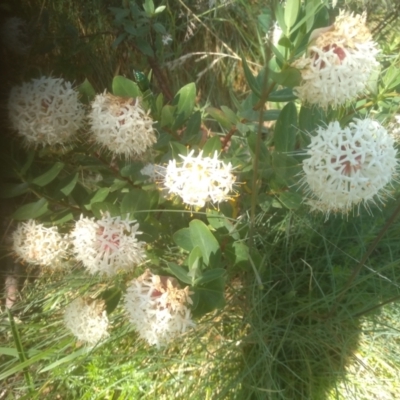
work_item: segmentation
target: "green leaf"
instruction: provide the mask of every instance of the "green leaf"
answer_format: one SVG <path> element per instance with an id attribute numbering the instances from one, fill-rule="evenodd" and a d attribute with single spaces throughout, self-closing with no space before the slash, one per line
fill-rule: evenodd
<path id="1" fill-rule="evenodd" d="M 189 226 L 190 232 L 190 236 L 192 243 L 196 244 L 201 250 L 203 256 L 204 264 L 213 268 L 219 264 L 221 255 L 219 243 L 206 225 L 202 221 L 195 219 L 190 222 Z"/>
<path id="2" fill-rule="evenodd" d="M 272 165 L 275 176 L 274 177 L 274 182 L 278 189 L 283 186 L 289 186 L 297 182 L 296 175 L 301 171 L 301 166 L 298 161 L 293 157 L 289 156 L 286 154 L 274 151 L 272 154 Z"/>
<path id="3" fill-rule="evenodd" d="M 193 281 L 198 277 L 202 275 L 201 271 L 202 267 L 202 254 L 201 250 L 199 246 L 195 246 L 191 252 L 190 253 L 188 258 L 189 274 Z"/>
<path id="4" fill-rule="evenodd" d="M 167 264 L 168 266 L 169 272 L 173 274 L 176 278 L 185 283 L 190 285 L 192 282 L 192 278 L 188 276 L 188 271 L 185 270 L 185 269 L 178 265 L 172 262 L 168 262 Z"/>
<path id="5" fill-rule="evenodd" d="M 15 184 L 11 184 L 5 183 L 0 186 L 0 198 L 11 198 L 16 197 L 27 192 L 29 189 L 29 184 L 25 182 L 23 183 Z"/>
<path id="6" fill-rule="evenodd" d="M 32 181 L 32 183 L 41 187 L 45 186 L 55 179 L 61 171 L 63 168 L 65 164 L 60 162 L 56 162 L 48 171 L 38 177 L 34 178 Z"/>
<path id="7" fill-rule="evenodd" d="M 181 159 L 180 155 L 186 156 L 187 154 L 187 148 L 183 145 L 180 143 L 175 141 L 171 141 L 170 144 L 171 149 L 172 153 L 172 157 L 179 162 L 182 162 L 182 157 Z"/>
<path id="8" fill-rule="evenodd" d="M 84 82 L 80 85 L 78 87 L 78 92 L 79 92 L 81 96 L 81 100 L 84 104 L 88 104 L 95 98 L 96 94 L 96 93 L 93 87 L 86 77 Z"/>
<path id="9" fill-rule="evenodd" d="M 188 228 L 182 228 L 174 233 L 173 236 L 173 241 L 180 247 L 185 250 L 189 252 L 192 251 L 193 247 L 194 247 L 190 234 L 190 229 Z"/>
<path id="10" fill-rule="evenodd" d="M 279 195 L 279 199 L 286 208 L 291 209 L 296 209 L 300 207 L 303 199 L 301 195 L 301 194 L 294 192 L 286 191 L 288 192 L 284 192 Z"/>
<path id="11" fill-rule="evenodd" d="M 122 76 L 115 76 L 113 79 L 112 86 L 112 90 L 114 95 L 116 96 L 134 98 L 140 97 L 143 95 L 142 94 L 137 84 L 131 80 L 128 79 Z"/>
<path id="12" fill-rule="evenodd" d="M 400 68 L 396 67 L 394 64 L 390 67 L 389 67 L 382 79 L 382 81 L 386 90 L 389 91 L 393 89 L 397 86 L 400 85 Z"/>
<path id="13" fill-rule="evenodd" d="M 197 318 L 202 316 L 209 312 L 210 312 L 217 308 L 222 308 L 225 304 L 224 290 L 225 284 L 223 277 L 208 282 L 203 286 L 191 287 L 191 291 L 195 294 L 193 296 L 194 303 L 198 305 L 193 310 L 193 316 Z"/>
<path id="14" fill-rule="evenodd" d="M 249 85 L 250 88 L 257 97 L 261 97 L 261 93 L 258 81 L 257 80 L 253 75 L 249 67 L 246 60 L 243 56 L 242 58 L 242 62 L 245 76 L 246 80 Z"/>
<path id="15" fill-rule="evenodd" d="M 206 141 L 206 142 L 203 147 L 203 156 L 206 157 L 213 157 L 215 152 L 220 153 L 222 149 L 221 141 L 219 136 L 215 136 Z"/>
<path id="16" fill-rule="evenodd" d="M 187 125 L 182 137 L 182 142 L 186 144 L 193 143 L 197 143 L 201 137 L 202 133 L 200 132 L 201 122 L 201 115 L 200 111 L 196 111 L 196 112 L 192 114 L 188 121 Z"/>
<path id="17" fill-rule="evenodd" d="M 306 133 L 313 133 L 315 129 L 322 125 L 325 120 L 326 120 L 325 115 L 322 109 L 315 106 L 309 107 L 303 105 L 300 110 L 299 117 L 299 128 L 303 141 L 306 145 L 310 141 Z"/>
<path id="18" fill-rule="evenodd" d="M 296 22 L 300 7 L 300 0 L 287 0 L 286 3 L 284 17 L 285 22 L 287 29 L 290 29 L 295 23 Z M 289 31 L 285 33 L 289 34 Z"/>
<path id="19" fill-rule="evenodd" d="M 221 230 L 222 229 L 226 231 L 233 239 L 238 240 L 240 239 L 240 236 L 235 227 L 229 219 L 227 218 L 219 211 L 208 209 L 207 210 L 207 220 L 212 227 L 217 230 Z"/>
<path id="20" fill-rule="evenodd" d="M 271 27 L 271 21 L 272 17 L 269 11 L 269 10 L 258 16 L 258 22 L 261 29 L 265 34 L 268 33 Z"/>
<path id="21" fill-rule="evenodd" d="M 146 13 L 149 17 L 153 16 L 154 12 L 155 14 L 155 9 L 154 4 L 152 0 L 145 0 L 145 4 L 144 2 L 143 7 Z"/>
<path id="22" fill-rule="evenodd" d="M 176 118 L 173 124 L 172 129 L 176 129 L 180 127 L 189 117 L 194 109 L 196 97 L 196 88 L 195 83 L 189 83 L 180 89 L 174 98 L 172 104 L 176 106 L 176 113 L 175 111 Z"/>
<path id="23" fill-rule="evenodd" d="M 109 193 L 110 189 L 108 188 L 101 188 L 96 191 L 96 192 L 91 198 L 89 204 L 86 204 L 85 207 L 87 210 L 91 210 L 92 205 L 95 203 L 99 202 L 103 202 L 107 197 Z"/>
<path id="24" fill-rule="evenodd" d="M 67 177 L 62 180 L 59 185 L 59 189 L 57 189 L 63 193 L 63 194 L 67 196 L 72 192 L 75 187 L 78 180 L 79 174 L 78 172 L 75 174 Z"/>
<path id="25" fill-rule="evenodd" d="M 164 11 L 166 7 L 167 6 L 158 6 L 155 10 L 155 12 L 153 13 L 158 14 Z"/>
<path id="26" fill-rule="evenodd" d="M 161 121 L 160 123 L 161 127 L 165 127 L 166 126 L 171 128 L 174 121 L 174 115 L 176 108 L 176 107 L 170 105 L 166 105 L 162 108 L 161 115 Z"/>
<path id="27" fill-rule="evenodd" d="M 222 111 L 216 108 L 212 107 L 207 107 L 206 112 L 220 124 L 223 128 L 227 129 L 231 129 L 232 125 L 232 123 L 225 113 Z"/>
<path id="28" fill-rule="evenodd" d="M 297 128 L 297 112 L 295 104 L 293 102 L 289 102 L 282 110 L 276 123 L 274 137 L 275 148 L 277 151 L 285 153 L 294 151 L 295 148 Z"/>
<path id="29" fill-rule="evenodd" d="M 37 201 L 32 203 L 25 204 L 18 209 L 12 214 L 12 218 L 16 220 L 25 220 L 38 218 L 44 214 L 48 211 L 48 203 L 46 199 L 42 198 Z"/>
<path id="30" fill-rule="evenodd" d="M 97 297 L 97 299 L 101 299 L 105 301 L 106 305 L 106 310 L 107 314 L 109 314 L 113 312 L 116 308 L 117 307 L 122 295 L 121 291 L 118 287 L 114 286 L 114 287 L 107 289 L 100 293 Z"/>
<path id="31" fill-rule="evenodd" d="M 199 278 L 195 280 L 194 285 L 194 286 L 203 285 L 214 280 L 222 278 L 226 273 L 225 269 L 219 268 L 213 268 L 215 269 L 208 270 L 203 273 Z"/>
<path id="32" fill-rule="evenodd" d="M 268 97 L 268 101 L 273 102 L 287 102 L 292 101 L 297 99 L 297 95 L 294 95 L 293 90 L 290 88 L 285 88 L 280 90 L 272 92 Z"/>
<path id="33" fill-rule="evenodd" d="M 122 200 L 121 205 L 121 214 L 125 216 L 129 214 L 130 218 L 135 218 L 139 220 L 143 220 L 147 217 L 149 208 L 150 202 L 149 196 L 147 192 L 141 189 L 132 189 L 129 193 L 125 194 Z"/>
<path id="34" fill-rule="evenodd" d="M 110 202 L 97 202 L 93 204 L 92 203 L 91 210 L 93 214 L 97 219 L 101 219 L 102 217 L 102 213 L 108 212 L 112 218 L 120 215 L 120 210 L 118 206 Z"/>
<path id="35" fill-rule="evenodd" d="M 285 10 L 281 3 L 277 1 L 276 1 L 274 5 L 275 17 L 282 31 L 286 33 L 287 29 L 285 21 Z"/>
<path id="36" fill-rule="evenodd" d="M 266 163 L 269 164 L 270 162 L 270 153 L 267 147 L 263 141 L 260 142 L 259 155 L 259 159 L 262 163 Z M 249 148 L 252 153 L 253 157 L 256 153 L 256 148 L 258 144 L 257 135 L 256 133 L 253 133 L 248 136 L 247 141 Z"/>
<path id="37" fill-rule="evenodd" d="M 289 67 L 280 72 L 276 72 L 272 70 L 268 71 L 271 78 L 272 79 L 277 83 L 283 86 L 287 87 L 292 88 L 296 86 L 299 86 L 301 81 L 301 74 L 299 70 L 293 67 Z"/>

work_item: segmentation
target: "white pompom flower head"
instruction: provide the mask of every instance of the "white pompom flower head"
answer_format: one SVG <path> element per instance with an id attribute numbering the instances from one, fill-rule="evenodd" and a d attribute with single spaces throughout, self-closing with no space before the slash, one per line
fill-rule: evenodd
<path id="1" fill-rule="evenodd" d="M 73 141 L 78 130 L 83 126 L 84 114 L 84 109 L 79 100 L 79 93 L 70 83 L 61 78 L 53 78 L 44 76 L 38 79 L 34 79 L 21 85 L 12 88 L 8 101 L 8 112 L 11 126 L 24 140 L 25 146 L 35 148 L 49 146 L 59 146 L 63 147 Z"/>
<path id="2" fill-rule="evenodd" d="M 134 325 L 141 338 L 147 341 L 150 345 L 154 345 L 158 347 L 165 346 L 180 335 L 195 327 L 195 323 L 192 321 L 190 305 L 192 305 L 191 293 L 188 286 L 183 289 L 181 289 L 177 280 L 172 277 L 155 275 L 147 269 L 144 274 L 132 281 L 126 292 L 125 299 L 125 308 L 129 315 L 130 322 Z"/>
<path id="3" fill-rule="evenodd" d="M 42 224 L 38 223 L 34 220 L 29 220 L 26 222 L 19 223 L 12 235 L 12 249 L 18 259 L 29 264 L 54 269 L 61 267 L 67 262 L 69 255 L 69 242 L 68 237 L 64 236 L 58 232 L 58 228 L 54 226 L 52 227 L 46 227 Z"/>
<path id="4" fill-rule="evenodd" d="M 153 126 L 154 122 L 146 111 L 142 108 L 139 97 L 135 99 L 117 96 L 107 93 L 97 95 L 92 103 L 89 118 L 91 126 L 91 139 L 102 148 L 107 150 L 116 156 L 124 156 L 128 159 L 139 158 L 149 149 L 155 144 L 157 140 Z"/>
<path id="5" fill-rule="evenodd" d="M 192 207 L 201 208 L 208 202 L 219 204 L 221 202 L 229 200 L 232 198 L 233 187 L 236 179 L 232 172 L 233 168 L 231 163 L 225 163 L 218 158 L 218 152 L 214 153 L 213 157 L 203 157 L 202 150 L 197 156 L 193 156 L 194 149 L 186 156 L 180 155 L 182 162 L 171 160 L 166 168 L 163 178 L 163 184 L 170 194 L 178 195 L 184 203 Z"/>
<path id="6" fill-rule="evenodd" d="M 75 222 L 75 227 L 70 234 L 76 259 L 81 262 L 90 274 L 101 273 L 111 276 L 116 274 L 119 270 L 124 271 L 132 269 L 143 262 L 146 258 L 145 247 L 145 243 L 138 240 L 137 236 L 141 234 L 139 227 L 135 220 L 130 220 L 128 216 L 123 220 L 120 216 L 112 217 L 107 211 L 100 219 L 90 218 L 81 216 L 79 220 Z"/>
<path id="7" fill-rule="evenodd" d="M 95 345 L 101 340 L 108 337 L 110 335 L 107 331 L 109 323 L 108 319 L 104 300 L 96 300 L 89 297 L 79 297 L 74 300 L 66 307 L 64 315 L 64 321 L 65 325 L 77 339 L 91 346 Z"/>
<path id="8" fill-rule="evenodd" d="M 306 153 L 309 157 L 303 160 L 303 170 L 300 184 L 305 190 L 306 202 L 311 208 L 325 213 L 327 217 L 332 213 L 348 214 L 356 206 L 364 205 L 369 212 L 371 204 L 384 204 L 386 197 L 390 196 L 390 191 L 387 187 L 396 177 L 398 167 L 397 152 L 394 146 L 394 140 L 378 122 L 367 118 L 362 120 L 356 119 L 343 129 L 337 121 L 329 123 L 325 128 L 318 128 L 315 136 L 311 136 L 311 142 Z"/>
<path id="9" fill-rule="evenodd" d="M 369 80 L 374 70 L 378 68 L 379 64 L 376 60 L 376 56 L 379 52 L 366 25 L 366 15 L 351 15 L 341 12 L 332 26 L 315 30 L 310 37 L 308 52 L 304 57 L 295 61 L 292 66 L 300 70 L 302 79 L 300 86 L 294 88 L 294 92 L 302 101 L 311 105 L 317 105 L 325 109 L 329 107 L 336 108 L 346 104 L 365 92 Z"/>

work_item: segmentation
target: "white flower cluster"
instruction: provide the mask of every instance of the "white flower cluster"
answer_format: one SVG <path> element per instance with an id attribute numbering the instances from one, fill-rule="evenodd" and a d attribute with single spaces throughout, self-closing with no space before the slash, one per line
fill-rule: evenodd
<path id="1" fill-rule="evenodd" d="M 91 124 L 92 137 L 95 142 L 104 147 L 114 154 L 119 155 L 124 155 L 128 158 L 141 155 L 156 142 L 156 138 L 152 120 L 140 105 L 139 99 L 124 98 L 105 93 L 97 95 L 92 104 L 92 108 L 89 117 Z"/>
<path id="2" fill-rule="evenodd" d="M 136 236 L 141 233 L 138 225 L 135 220 L 129 220 L 128 217 L 124 220 L 119 217 L 112 217 L 106 212 L 101 219 L 97 220 L 81 216 L 70 235 L 77 260 L 82 262 L 83 266 L 92 274 L 99 272 L 112 276 L 119 270 L 128 270 L 140 264 L 145 258 L 144 242 L 138 241 Z"/>
<path id="3" fill-rule="evenodd" d="M 291 65 L 300 70 L 302 78 L 301 85 L 294 88 L 294 93 L 303 101 L 309 104 L 316 104 L 323 108 L 330 106 L 335 108 L 355 98 L 364 91 L 372 72 L 379 65 L 375 58 L 378 52 L 377 48 L 365 23 L 365 15 L 352 16 L 341 12 L 331 27 L 319 29 L 313 32 L 310 38 L 310 43 L 307 56 L 296 61 Z"/>
<path id="4" fill-rule="evenodd" d="M 95 345 L 100 340 L 110 335 L 107 331 L 109 321 L 105 309 L 105 304 L 103 300 L 95 300 L 88 298 L 84 298 L 78 297 L 66 307 L 64 315 L 64 321 L 66 326 L 78 340 L 85 342 L 91 346 Z"/>
<path id="5" fill-rule="evenodd" d="M 149 181 L 154 182 L 165 175 L 165 168 L 155 164 L 146 164 L 140 171 L 140 172 L 143 176 L 147 176 Z"/>
<path id="6" fill-rule="evenodd" d="M 78 99 L 78 92 L 73 88 L 71 83 L 57 78 L 42 77 L 13 88 L 9 96 L 8 105 L 9 118 L 12 126 L 24 139 L 27 146 L 63 145 L 74 138 L 73 137 L 83 124 L 84 112 L 83 106 Z"/>
<path id="7" fill-rule="evenodd" d="M 179 335 L 194 327 L 195 325 L 191 318 L 191 312 L 187 305 L 192 303 L 190 296 L 189 287 L 180 290 L 177 280 L 171 277 L 154 275 L 147 269 L 146 272 L 138 278 L 134 280 L 128 288 L 125 297 L 125 308 L 129 314 L 130 320 L 135 327 L 141 337 L 151 345 L 155 345 L 158 347 L 166 345 Z"/>
<path id="8" fill-rule="evenodd" d="M 20 223 L 12 234 L 13 250 L 19 259 L 31 264 L 53 268 L 60 266 L 65 261 L 68 256 L 68 250 L 69 244 L 68 240 L 59 233 L 57 227 L 52 227 L 46 228 L 43 224 L 39 224 L 32 220 L 26 222 Z"/>
<path id="9" fill-rule="evenodd" d="M 325 129 L 320 127 L 312 138 L 306 154 L 311 156 L 303 161 L 303 167 L 304 175 L 301 180 L 302 185 L 306 187 L 306 191 L 309 196 L 308 202 L 312 208 L 325 212 L 328 216 L 330 212 L 348 213 L 354 205 L 359 205 L 362 201 L 366 207 L 368 202 L 375 203 L 375 196 L 382 203 L 389 190 L 383 189 L 392 180 L 396 172 L 398 164 L 393 139 L 379 123 L 370 119 L 356 120 L 343 129 L 338 122 L 331 122 Z"/>
<path id="10" fill-rule="evenodd" d="M 27 55 L 31 48 L 30 39 L 28 33 L 28 27 L 25 21 L 20 18 L 16 17 L 12 17 L 5 20 L 1 27 L 1 38 L 3 43 L 5 47 L 16 54 L 21 55 Z"/>
<path id="11" fill-rule="evenodd" d="M 177 166 L 176 160 L 169 161 L 165 175 L 164 183 L 169 192 L 177 195 L 181 197 L 184 203 L 201 208 L 209 201 L 217 203 L 230 199 L 229 194 L 232 190 L 235 178 L 232 172 L 232 167 L 231 163 L 227 164 L 219 160 L 217 152 L 215 152 L 213 158 L 207 157 L 202 157 L 202 151 L 197 157 L 193 157 L 193 149 L 187 156 L 179 155 L 184 161 Z"/>

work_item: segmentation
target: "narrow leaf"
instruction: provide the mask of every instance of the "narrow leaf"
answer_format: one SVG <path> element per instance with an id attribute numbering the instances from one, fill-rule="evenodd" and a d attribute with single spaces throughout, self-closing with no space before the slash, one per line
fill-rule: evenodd
<path id="1" fill-rule="evenodd" d="M 55 179 L 63 168 L 65 164 L 60 162 L 56 162 L 48 171 L 32 180 L 32 183 L 41 187 L 45 186 Z"/>

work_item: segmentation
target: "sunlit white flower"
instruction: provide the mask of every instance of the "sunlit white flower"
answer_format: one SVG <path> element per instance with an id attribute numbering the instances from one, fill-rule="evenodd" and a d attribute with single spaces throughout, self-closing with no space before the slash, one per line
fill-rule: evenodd
<path id="1" fill-rule="evenodd" d="M 78 340 L 85 342 L 91 346 L 96 344 L 100 340 L 108 336 L 107 327 L 108 329 L 108 318 L 105 309 L 105 303 L 101 300 L 94 300 L 90 298 L 84 298 L 78 297 L 66 307 L 64 315 L 64 321 L 66 326 Z"/>
<path id="2" fill-rule="evenodd" d="M 169 192 L 177 195 L 181 197 L 183 202 L 191 206 L 202 207 L 209 201 L 215 203 L 219 203 L 227 200 L 231 198 L 229 194 L 232 190 L 235 178 L 232 172 L 232 167 L 231 163 L 226 164 L 218 159 L 218 155 L 215 151 L 213 158 L 209 157 L 202 157 L 202 152 L 196 157 L 193 156 L 194 151 L 192 151 L 186 156 L 180 155 L 183 161 L 179 163 L 174 160 L 170 161 L 166 169 L 164 183 Z"/>
<path id="3" fill-rule="evenodd" d="M 344 128 L 340 128 L 339 122 L 332 122 L 325 128 L 318 128 L 316 136 L 311 137 L 311 142 L 306 153 L 309 157 L 303 161 L 303 168 L 304 174 L 300 183 L 305 187 L 308 198 L 307 202 L 313 209 L 322 211 L 328 216 L 330 212 L 337 212 L 346 213 L 351 210 L 353 206 L 363 203 L 367 208 L 369 203 L 383 202 L 385 197 L 390 192 L 384 187 L 391 182 L 396 172 L 398 163 L 393 139 L 379 123 L 370 119 L 356 120 Z"/>
<path id="4" fill-rule="evenodd" d="M 78 99 L 78 92 L 73 88 L 71 83 L 58 78 L 41 77 L 13 88 L 9 96 L 8 105 L 9 118 L 12 126 L 24 139 L 25 143 L 29 146 L 62 145 L 72 140 L 74 136 L 83 124 L 84 112 L 83 106 Z"/>
<path id="5" fill-rule="evenodd" d="M 68 240 L 59 233 L 57 227 L 46 227 L 42 224 L 38 224 L 33 220 L 28 220 L 27 222 L 19 223 L 12 235 L 12 239 L 13 243 L 12 248 L 16 255 L 23 261 L 31 264 L 54 268 L 61 266 L 68 256 Z"/>
<path id="6" fill-rule="evenodd" d="M 28 27 L 26 22 L 20 18 L 16 17 L 6 18 L 1 27 L 1 38 L 3 43 L 5 47 L 14 53 L 20 55 L 27 55 L 31 49 L 30 38 L 28 34 Z"/>
<path id="7" fill-rule="evenodd" d="M 124 220 L 119 217 L 112 217 L 106 212 L 101 219 L 97 220 L 83 216 L 76 222 L 74 230 L 70 234 L 77 260 L 82 262 L 83 266 L 92 274 L 99 272 L 104 273 L 110 276 L 115 274 L 119 270 L 129 270 L 144 261 L 145 257 L 144 242 L 137 241 L 137 235 L 141 234 L 139 227 L 135 220 L 129 220 L 128 217 Z"/>
<path id="8" fill-rule="evenodd" d="M 308 53 L 305 57 L 296 61 L 291 65 L 300 70 L 302 79 L 300 86 L 294 88 L 294 93 L 303 101 L 309 104 L 315 104 L 325 108 L 329 106 L 335 108 L 352 100 L 364 92 L 371 74 L 379 65 L 375 58 L 378 52 L 377 46 L 365 24 L 366 15 L 348 15 L 341 11 L 333 26 L 315 30 L 310 37 Z"/>
<path id="9" fill-rule="evenodd" d="M 131 323 L 134 325 L 140 336 L 150 344 L 159 347 L 167 344 L 179 335 L 194 327 L 195 325 L 191 318 L 191 312 L 188 306 L 193 303 L 190 297 L 189 286 L 181 290 L 176 279 L 171 277 L 154 275 L 147 269 L 146 272 L 138 278 L 134 280 L 128 288 L 125 297 L 125 307 L 129 315 Z"/>
<path id="10" fill-rule="evenodd" d="M 169 34 L 164 34 L 162 37 L 162 41 L 163 45 L 168 45 L 169 43 L 173 41 L 172 36 Z"/>
<path id="11" fill-rule="evenodd" d="M 106 93 L 97 95 L 92 104 L 92 109 L 89 115 L 91 125 L 92 137 L 95 142 L 117 155 L 124 155 L 128 158 L 141 155 L 157 141 L 153 127 L 153 121 L 143 109 L 140 104 L 139 99 L 125 98 Z"/>
<path id="12" fill-rule="evenodd" d="M 165 175 L 165 168 L 155 164 L 146 164 L 140 171 L 141 174 L 148 177 L 150 181 L 154 182 L 158 179 Z"/>

